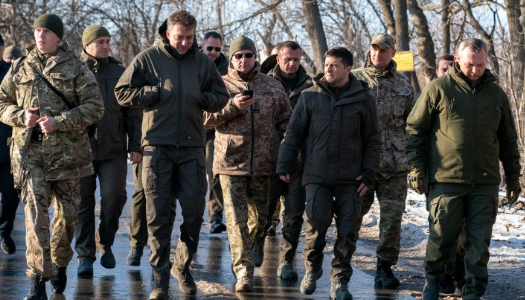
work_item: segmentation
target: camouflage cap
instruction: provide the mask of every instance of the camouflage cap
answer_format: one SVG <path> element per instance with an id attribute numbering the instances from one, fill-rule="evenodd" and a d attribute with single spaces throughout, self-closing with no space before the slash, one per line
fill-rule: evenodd
<path id="1" fill-rule="evenodd" d="M 395 50 L 395 42 L 394 38 L 390 35 L 386 33 L 380 33 L 373 38 L 370 44 L 379 46 L 381 49 L 385 50 L 389 48 L 391 48 Z"/>

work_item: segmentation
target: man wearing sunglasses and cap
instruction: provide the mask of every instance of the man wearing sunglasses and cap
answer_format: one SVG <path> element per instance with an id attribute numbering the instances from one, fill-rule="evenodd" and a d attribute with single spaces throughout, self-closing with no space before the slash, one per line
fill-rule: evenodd
<path id="1" fill-rule="evenodd" d="M 260 65 L 256 60 L 257 51 L 254 42 L 246 36 L 240 36 L 230 43 L 230 66 L 227 74 L 222 77 L 230 95 L 229 103 L 219 113 L 205 113 L 205 127 L 216 128 L 216 135 L 213 173 L 219 176 L 223 193 L 228 236 L 231 248 L 233 269 L 237 279 L 235 290 L 239 292 L 251 292 L 253 288 L 253 279 L 254 267 L 261 266 L 263 259 L 262 243 L 254 243 L 261 237 L 267 219 L 270 177 L 275 171 L 275 158 L 272 154 L 273 138 L 276 129 L 283 136 L 292 110 L 283 88 L 280 82 L 260 72 Z"/>
<path id="2" fill-rule="evenodd" d="M 212 168 L 213 164 L 213 160 L 215 133 L 215 129 L 207 129 L 206 134 L 206 164 L 209 190 L 208 209 L 208 218 L 210 225 L 210 233 L 214 234 L 223 232 L 227 229 L 223 221 L 223 214 L 224 204 L 221 186 L 218 177 L 213 176 Z M 223 44 L 222 38 L 220 34 L 211 30 L 204 35 L 204 41 L 201 47 L 202 52 L 208 56 L 215 64 L 221 75 L 226 75 L 228 72 L 228 61 L 226 57 L 221 51 Z"/>
<path id="3" fill-rule="evenodd" d="M 34 21 L 34 32 L 35 44 L 28 46 L 26 58 L 17 60 L 2 82 L 0 89 L 0 121 L 13 127 L 13 135 L 11 139 L 11 159 L 15 185 L 21 188 L 21 199 L 25 206 L 26 247 L 27 273 L 31 280 L 31 287 L 26 299 L 47 299 L 45 283 L 50 279 L 54 293 L 63 293 L 67 282 L 66 268 L 73 255 L 71 244 L 76 225 L 77 211 L 80 200 L 80 178 L 93 174 L 92 159 L 86 127 L 96 122 L 102 117 L 104 109 L 101 93 L 94 75 L 80 58 L 68 49 L 67 44 L 62 43 L 64 28 L 62 20 L 56 14 L 43 14 Z M 53 219 L 50 223 L 49 208 L 52 204 L 54 209 Z"/>

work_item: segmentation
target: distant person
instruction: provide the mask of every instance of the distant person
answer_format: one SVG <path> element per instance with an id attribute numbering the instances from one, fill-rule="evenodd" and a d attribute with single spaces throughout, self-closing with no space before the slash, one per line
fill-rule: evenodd
<path id="1" fill-rule="evenodd" d="M 173 215 L 170 209 L 177 198 L 182 210 L 183 221 L 180 226 L 180 235 L 175 252 L 175 260 L 171 269 L 171 274 L 178 279 L 181 292 L 185 294 L 195 294 L 198 288 L 190 272 L 190 264 L 198 249 L 199 237 L 205 207 L 206 179 L 204 147 L 205 143 L 203 120 L 203 111 L 214 112 L 221 110 L 227 103 L 228 96 L 226 88 L 214 63 L 194 47 L 195 32 L 197 21 L 189 12 L 183 10 L 172 13 L 159 29 L 160 40 L 152 46 L 137 55 L 121 77 L 115 89 L 118 102 L 124 106 L 143 108 L 142 135 L 143 164 L 142 169 L 142 181 L 146 198 L 147 222 L 151 254 L 150 261 L 153 270 L 154 288 L 150 294 L 150 299 L 170 299 L 169 293 L 171 240 L 173 221 Z"/>
<path id="2" fill-rule="evenodd" d="M 487 265 L 490 257 L 489 246 L 497 212 L 500 179 L 500 160 L 506 175 L 507 199 L 512 204 L 517 200 L 521 190 L 520 181 L 520 155 L 517 142 L 518 138 L 508 97 L 502 88 L 496 83 L 496 79 L 486 67 L 487 59 L 487 45 L 480 39 L 472 38 L 461 41 L 456 47 L 454 65 L 449 68 L 449 75 L 432 80 L 424 89 L 407 120 L 407 154 L 412 170 L 409 176 L 410 185 L 418 193 L 429 193 L 427 204 L 429 212 L 429 234 L 424 265 L 426 281 L 423 290 L 423 300 L 438 300 L 441 280 L 445 274 L 445 268 L 463 226 L 466 226 L 465 283 L 461 292 L 462 299 L 481 299 L 488 285 Z"/>
<path id="3" fill-rule="evenodd" d="M 75 248 L 79 262 L 77 273 L 83 275 L 92 276 L 96 252 L 100 254 L 100 264 L 105 268 L 113 269 L 116 263 L 112 248 L 119 225 L 119 219 L 127 199 L 126 187 L 127 167 L 127 160 L 128 152 L 132 163 L 139 163 L 142 159 L 142 151 L 140 146 L 142 111 L 138 109 L 123 107 L 118 104 L 114 93 L 114 89 L 120 77 L 124 71 L 124 67 L 121 62 L 110 56 L 111 46 L 111 36 L 108 30 L 101 25 L 91 25 L 85 28 L 82 37 L 83 50 L 81 56 L 95 76 L 99 85 L 104 101 L 105 110 L 102 119 L 95 123 L 90 141 L 93 160 L 94 173 L 81 179 L 81 200 L 77 215 L 77 227 L 75 233 Z M 100 214 L 97 228 L 95 221 L 96 198 L 95 194 L 98 187 L 100 194 Z"/>
<path id="4" fill-rule="evenodd" d="M 306 234 L 303 255 L 306 271 L 300 286 L 301 293 L 309 295 L 316 291 L 316 282 L 322 275 L 323 251 L 326 245 L 326 234 L 335 215 L 337 232 L 332 259 L 330 299 L 353 299 L 347 287 L 352 273 L 351 260 L 356 248 L 358 221 L 361 205 L 361 199 L 373 182 L 379 164 L 380 138 L 375 100 L 352 74 L 353 56 L 346 48 L 339 47 L 328 50 L 325 55 L 324 77 L 312 87 L 303 91 L 300 96 L 287 129 L 285 138 L 280 147 L 277 165 L 277 172 L 283 181 L 289 183 L 296 164 L 298 154 L 306 142 L 306 152 L 302 182 L 306 190 Z"/>
<path id="5" fill-rule="evenodd" d="M 85 63 L 76 55 L 69 50 L 66 43 L 62 43 L 64 28 L 62 20 L 56 14 L 43 14 L 34 21 L 33 32 L 36 44 L 29 45 L 26 58 L 17 60 L 3 80 L 0 89 L 0 120 L 14 128 L 11 143 L 11 160 L 15 186 L 21 187 L 21 200 L 25 203 L 26 253 L 27 268 L 26 272 L 32 283 L 26 299 L 47 299 L 45 282 L 50 280 L 54 293 L 62 294 L 67 284 L 67 267 L 74 254 L 71 247 L 76 225 L 77 211 L 80 201 L 80 179 L 93 173 L 92 157 L 86 128 L 100 119 L 104 111 L 103 102 L 96 79 Z M 49 208 L 52 204 L 54 211 L 53 219 L 50 224 Z"/>
<path id="6" fill-rule="evenodd" d="M 221 185 L 218 176 L 214 176 L 212 171 L 213 167 L 214 145 L 215 137 L 215 129 L 213 128 L 206 131 L 206 168 L 208 179 L 209 194 L 208 205 L 208 220 L 210 224 L 210 233 L 213 234 L 220 233 L 226 230 L 226 226 L 223 221 L 223 217 L 224 203 Z M 229 62 L 225 55 L 221 52 L 223 45 L 222 37 L 219 33 L 213 31 L 205 33 L 201 48 L 202 52 L 206 54 L 209 58 L 213 60 L 221 75 L 226 75 L 228 72 L 228 68 Z"/>
<path id="7" fill-rule="evenodd" d="M 363 218 L 370 210 L 376 195 L 380 206 L 379 225 L 379 242 L 376 249 L 377 260 L 375 280 L 375 288 L 392 289 L 398 288 L 400 281 L 391 270 L 392 266 L 397 264 L 400 252 L 401 227 L 407 194 L 407 175 L 410 169 L 407 159 L 406 152 L 405 134 L 406 120 L 415 102 L 414 91 L 408 78 L 397 70 L 397 65 L 393 58 L 396 52 L 395 41 L 393 37 L 386 33 L 382 33 L 375 36 L 371 41 L 364 68 L 357 69 L 352 72 L 355 77 L 368 83 L 369 87 L 368 92 L 375 97 L 377 107 L 381 140 L 380 161 L 379 168 L 373 182 L 363 200 L 358 227 L 358 231 L 361 227 Z"/>
<path id="8" fill-rule="evenodd" d="M 278 131 L 282 139 L 291 113 L 290 103 L 285 99 L 284 89 L 278 81 L 260 72 L 255 43 L 246 36 L 241 35 L 230 43 L 230 65 L 228 74 L 222 77 L 230 94 L 230 98 L 225 108 L 218 112 L 205 114 L 205 124 L 207 128 L 216 128 L 216 135 L 213 173 L 220 176 L 224 199 L 228 238 L 231 250 L 233 270 L 237 279 L 235 292 L 253 292 L 254 267 L 261 267 L 264 258 L 263 243 L 257 243 L 262 236 L 268 213 L 268 204 L 270 177 L 275 171 L 275 159 L 272 154 L 274 132 Z"/>
<path id="9" fill-rule="evenodd" d="M 3 53 L 3 60 L 6 62 L 11 63 L 13 62 L 17 59 L 23 56 L 22 50 L 19 47 L 12 45 L 10 46 L 8 46 Z M 1 55 L 1 50 L 0 53 Z"/>
<path id="10" fill-rule="evenodd" d="M 448 74 L 449 67 L 454 63 L 454 56 L 450 54 L 447 54 L 442 56 L 438 59 L 437 66 L 435 73 L 436 73 L 436 78 L 438 78 Z"/>
<path id="11" fill-rule="evenodd" d="M 11 233 L 13 229 L 16 213 L 19 203 L 18 193 L 14 186 L 13 177 L 11 173 L 11 166 L 8 142 L 12 135 L 12 127 L 4 123 L 0 122 L 0 198 L 0 247 L 5 254 L 14 254 L 16 251 L 16 246 L 14 241 L 11 236 Z M 4 47 L 4 40 L 0 34 L 0 82 L 2 81 L 11 66 L 11 62 L 1 58 L 5 56 Z"/>

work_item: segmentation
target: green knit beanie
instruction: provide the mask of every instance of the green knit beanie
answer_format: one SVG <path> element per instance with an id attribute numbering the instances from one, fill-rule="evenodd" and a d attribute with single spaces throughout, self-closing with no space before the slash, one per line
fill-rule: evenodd
<path id="1" fill-rule="evenodd" d="M 83 31 L 82 40 L 83 47 L 85 48 L 87 44 L 88 44 L 94 40 L 101 37 L 110 37 L 110 34 L 108 30 L 104 27 L 100 25 L 90 25 Z"/>
<path id="2" fill-rule="evenodd" d="M 62 20 L 57 15 L 53 14 L 44 14 L 40 16 L 34 21 L 34 29 L 41 28 L 45 28 L 55 33 L 60 40 L 62 40 L 64 31 L 64 26 Z"/>
<path id="3" fill-rule="evenodd" d="M 257 50 L 255 44 L 252 40 L 247 37 L 243 35 L 241 35 L 231 42 L 229 50 L 230 58 L 237 52 L 243 50 L 248 50 L 252 51 L 257 57 Z"/>

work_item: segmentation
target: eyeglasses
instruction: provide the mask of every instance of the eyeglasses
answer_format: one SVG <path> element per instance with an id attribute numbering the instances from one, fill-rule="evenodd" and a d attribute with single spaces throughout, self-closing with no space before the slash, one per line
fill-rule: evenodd
<path id="1" fill-rule="evenodd" d="M 214 48 L 216 52 L 220 52 L 221 51 L 221 47 L 217 47 L 207 46 L 206 49 L 208 52 L 211 52 Z"/>
<path id="2" fill-rule="evenodd" d="M 243 56 L 248 59 L 252 58 L 254 55 L 254 53 L 249 52 L 247 53 L 243 53 L 245 54 L 241 53 L 236 54 L 232 55 L 238 60 L 240 60 Z"/>

